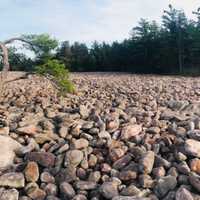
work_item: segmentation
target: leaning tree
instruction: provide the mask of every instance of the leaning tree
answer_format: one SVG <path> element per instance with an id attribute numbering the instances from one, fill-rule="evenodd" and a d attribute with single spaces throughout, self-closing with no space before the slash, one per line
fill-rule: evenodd
<path id="1" fill-rule="evenodd" d="M 33 51 L 35 54 L 36 58 L 41 58 L 48 57 L 51 53 L 51 51 L 55 49 L 58 45 L 58 43 L 56 39 L 52 38 L 47 34 L 42 34 L 38 35 L 23 35 L 20 37 L 15 37 L 10 39 L 3 42 L 0 41 L 0 56 L 3 66 L 2 71 L 0 74 L 0 101 L 5 91 L 5 85 L 7 78 L 8 73 L 7 72 L 11 70 L 11 67 L 9 61 L 9 50 L 8 45 L 14 42 L 14 41 L 18 41 L 23 42 L 23 46 L 27 49 Z"/>
<path id="2" fill-rule="evenodd" d="M 15 41 L 20 41 L 25 43 L 29 43 L 27 44 L 32 45 L 31 42 L 25 39 L 21 38 L 12 38 L 3 42 L 0 42 L 0 47 L 2 51 L 1 57 L 2 56 L 3 67 L 3 71 L 9 71 L 10 69 L 9 58 L 8 54 L 9 55 L 8 49 L 7 45 L 10 44 Z"/>
<path id="3" fill-rule="evenodd" d="M 23 46 L 27 49 L 32 51 L 35 53 L 36 57 L 40 57 L 49 55 L 53 49 L 54 50 L 58 45 L 58 43 L 56 39 L 52 38 L 47 34 L 41 34 L 39 35 L 23 35 L 20 37 L 18 37 L 12 38 L 3 42 L 0 42 L 0 55 L 2 58 L 3 67 L 3 71 L 6 72 L 10 70 L 9 55 L 9 49 L 7 45 L 8 45 L 14 42 L 14 41 L 18 41 L 23 42 Z"/>

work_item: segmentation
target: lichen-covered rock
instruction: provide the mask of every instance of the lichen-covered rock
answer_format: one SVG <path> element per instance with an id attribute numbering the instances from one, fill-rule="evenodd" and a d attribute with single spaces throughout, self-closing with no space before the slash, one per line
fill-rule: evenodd
<path id="1" fill-rule="evenodd" d="M 10 172 L 12 173 L 7 173 L 0 176 L 0 186 L 6 187 L 17 188 L 23 188 L 25 185 L 25 179 L 23 174 L 22 173 L 18 173 Z"/>

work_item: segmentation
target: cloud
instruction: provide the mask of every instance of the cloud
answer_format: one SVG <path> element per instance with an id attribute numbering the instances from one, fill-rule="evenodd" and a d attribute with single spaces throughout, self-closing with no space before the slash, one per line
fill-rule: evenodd
<path id="1" fill-rule="evenodd" d="M 89 43 L 94 40 L 101 41 L 106 41 L 110 42 L 114 40 L 122 40 L 129 37 L 130 30 L 135 26 L 141 17 L 151 20 L 160 20 L 163 10 L 167 8 L 168 4 L 170 3 L 176 7 L 185 9 L 187 15 L 191 17 L 192 16 L 191 12 L 199 6 L 199 0 L 153 0 L 84 0 L 30 0 L 7 0 L 0 3 L 0 11 L 1 29 L 0 36 L 1 40 L 14 36 L 26 33 L 49 33 L 57 38 L 61 40 L 78 41 Z"/>

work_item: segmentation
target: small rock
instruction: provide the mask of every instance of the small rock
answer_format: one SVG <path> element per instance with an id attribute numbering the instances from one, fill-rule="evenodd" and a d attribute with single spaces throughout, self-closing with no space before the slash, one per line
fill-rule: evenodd
<path id="1" fill-rule="evenodd" d="M 200 192 L 200 176 L 197 175 L 193 173 L 192 172 L 189 176 L 189 181 L 192 186 L 199 192 Z"/>
<path id="2" fill-rule="evenodd" d="M 145 131 L 151 134 L 159 134 L 160 132 L 160 128 L 158 127 L 151 127 L 149 128 Z"/>
<path id="3" fill-rule="evenodd" d="M 27 196 L 22 196 L 18 199 L 21 200 L 31 200 L 31 198 Z"/>
<path id="4" fill-rule="evenodd" d="M 36 144 L 45 144 L 43 143 L 48 142 L 52 140 L 51 136 L 48 134 L 37 134 L 34 138 L 36 139 L 34 140 L 38 143 Z"/>
<path id="5" fill-rule="evenodd" d="M 111 166 L 109 164 L 105 163 L 101 164 L 101 172 L 108 173 L 112 170 Z"/>
<path id="6" fill-rule="evenodd" d="M 138 197 L 134 196 L 136 197 L 132 196 L 117 196 L 111 199 L 114 200 L 153 200 L 149 198 Z"/>
<path id="7" fill-rule="evenodd" d="M 97 183 L 99 181 L 101 177 L 101 173 L 98 171 L 93 171 L 95 172 L 91 172 L 89 176 L 88 181 L 95 182 Z"/>
<path id="8" fill-rule="evenodd" d="M 77 195 L 75 195 L 72 200 L 87 200 L 87 197 L 85 195 L 79 194 Z"/>
<path id="9" fill-rule="evenodd" d="M 10 127 L 0 127 L 0 135 L 9 135 L 9 130 L 10 132 L 9 128 Z"/>
<path id="10" fill-rule="evenodd" d="M 124 157 L 125 151 L 121 148 L 114 148 L 110 150 L 109 155 L 112 161 L 114 162 L 121 158 L 123 155 Z"/>
<path id="11" fill-rule="evenodd" d="M 90 112 L 87 108 L 86 106 L 82 105 L 80 105 L 80 111 L 79 109 L 80 114 L 83 119 L 87 119 L 90 113 Z"/>
<path id="12" fill-rule="evenodd" d="M 26 193 L 31 199 L 36 200 L 44 200 L 46 196 L 46 195 L 45 191 L 44 191 L 38 187 L 39 186 L 35 183 L 28 183 L 30 184 L 26 185 L 25 189 Z"/>
<path id="13" fill-rule="evenodd" d="M 19 128 L 15 131 L 18 131 L 16 132 L 20 134 L 33 135 L 37 134 L 38 130 L 38 128 L 34 125 L 30 125 L 23 127 Z"/>
<path id="14" fill-rule="evenodd" d="M 10 189 L 8 190 L 4 190 L 1 195 L 0 198 L 2 200 L 18 200 L 19 196 L 19 192 L 15 189 Z"/>
<path id="15" fill-rule="evenodd" d="M 87 140 L 83 138 L 73 141 L 73 147 L 76 149 L 83 149 L 87 147 L 88 147 L 89 143 L 88 140 Z"/>
<path id="16" fill-rule="evenodd" d="M 128 181 L 136 179 L 137 175 L 137 173 L 133 171 L 129 170 L 125 170 L 127 171 L 123 171 L 119 173 L 119 179 L 123 181 Z"/>
<path id="17" fill-rule="evenodd" d="M 176 193 L 176 200 L 194 200 L 193 196 L 191 194 L 187 189 L 183 188 L 179 188 L 179 189 Z"/>
<path id="18" fill-rule="evenodd" d="M 200 174 L 200 159 L 194 158 L 196 159 L 192 159 L 190 163 L 190 168 L 192 171 L 197 173 Z"/>
<path id="19" fill-rule="evenodd" d="M 76 171 L 76 167 L 72 166 L 68 165 L 70 166 L 67 166 L 67 168 L 64 168 L 60 170 L 58 174 L 57 174 L 55 178 L 57 180 L 55 181 L 59 183 L 63 182 L 67 182 L 69 183 L 74 181 L 77 180 Z"/>
<path id="20" fill-rule="evenodd" d="M 62 184 L 61 182 L 60 188 L 60 192 L 62 197 L 68 199 L 70 199 L 74 197 L 76 193 L 75 192 L 73 188 L 69 183 L 65 182 L 63 182 Z"/>
<path id="21" fill-rule="evenodd" d="M 175 188 L 177 184 L 177 182 L 176 178 L 170 175 L 168 176 L 166 176 L 159 179 L 154 189 L 157 196 L 160 197 L 164 197 L 167 193 Z"/>
<path id="22" fill-rule="evenodd" d="M 178 183 L 181 185 L 188 185 L 189 183 L 189 177 L 186 175 L 179 175 L 178 178 Z"/>
<path id="23" fill-rule="evenodd" d="M 94 167 L 95 166 L 97 162 L 97 158 L 94 154 L 90 154 L 88 162 L 88 164 L 90 167 Z"/>
<path id="24" fill-rule="evenodd" d="M 48 172 L 43 172 L 40 176 L 40 178 L 41 182 L 48 183 L 54 183 L 55 182 L 55 178 Z"/>
<path id="25" fill-rule="evenodd" d="M 59 130 L 59 133 L 60 137 L 65 138 L 66 138 L 66 137 L 68 133 L 68 127 L 64 126 L 61 126 Z"/>
<path id="26" fill-rule="evenodd" d="M 194 156 L 200 158 L 200 142 L 192 139 L 187 139 L 189 140 L 186 140 L 185 144 L 184 148 L 185 146 L 185 150 L 189 155 Z"/>
<path id="27" fill-rule="evenodd" d="M 165 200 L 172 200 L 173 199 L 174 200 L 176 196 L 176 192 L 175 191 L 171 191 L 162 199 Z"/>
<path id="28" fill-rule="evenodd" d="M 155 162 L 154 166 L 157 167 L 161 167 L 162 166 L 166 168 L 167 169 L 171 167 L 171 162 L 170 162 L 167 160 L 161 157 L 162 156 L 155 155 Z"/>
<path id="29" fill-rule="evenodd" d="M 184 161 L 180 163 L 176 166 L 178 170 L 180 173 L 188 175 L 190 173 L 190 169 L 186 162 Z"/>
<path id="30" fill-rule="evenodd" d="M 151 173 L 151 172 L 153 168 L 154 163 L 155 155 L 153 151 L 149 151 L 144 154 L 139 162 L 143 172 L 148 174 Z"/>
<path id="31" fill-rule="evenodd" d="M 187 158 L 187 156 L 180 152 L 179 152 L 175 154 L 176 159 L 179 161 L 185 161 Z"/>
<path id="32" fill-rule="evenodd" d="M 142 130 L 142 126 L 140 125 L 129 125 L 125 127 L 124 127 L 121 132 L 121 139 L 126 140 L 130 139 L 130 138 L 135 136 L 139 134 Z"/>
<path id="33" fill-rule="evenodd" d="M 46 199 L 47 200 L 60 200 L 60 198 L 50 195 L 51 196 L 47 196 Z"/>
<path id="34" fill-rule="evenodd" d="M 132 159 L 131 155 L 128 154 L 124 156 L 115 162 L 114 163 L 112 167 L 115 169 L 121 169 L 125 167 Z"/>
<path id="35" fill-rule="evenodd" d="M 140 185 L 144 188 L 153 188 L 154 184 L 154 182 L 151 177 L 152 176 L 147 175 L 143 174 L 145 175 L 140 175 L 139 177 L 139 181 Z"/>
<path id="36" fill-rule="evenodd" d="M 107 199 L 111 199 L 115 197 L 116 196 L 118 196 L 118 192 L 117 185 L 115 183 L 111 182 L 106 182 L 102 184 L 99 189 L 100 194 Z"/>
<path id="37" fill-rule="evenodd" d="M 166 172 L 164 168 L 165 167 L 156 167 L 158 168 L 154 168 L 152 172 L 152 174 L 153 174 L 155 178 L 160 178 L 165 176 Z"/>
<path id="38" fill-rule="evenodd" d="M 108 132 L 112 133 L 116 131 L 119 127 L 120 123 L 119 124 L 119 119 L 115 119 L 114 121 L 109 121 L 107 124 L 107 128 Z"/>
<path id="39" fill-rule="evenodd" d="M 76 174 L 78 178 L 82 180 L 86 180 L 87 178 L 87 174 L 86 170 L 82 168 L 78 168 L 76 171 Z M 89 181 L 90 181 L 90 180 L 89 179 Z"/>
<path id="40" fill-rule="evenodd" d="M 13 165 L 13 161 L 15 156 L 15 152 L 19 151 L 22 147 L 21 144 L 14 140 L 10 137 L 8 136 L 0 135 L 0 147 L 1 145 L 0 152 L 0 169 L 7 168 Z"/>
<path id="41" fill-rule="evenodd" d="M 61 154 L 65 152 L 69 149 L 69 145 L 68 144 L 64 144 L 63 146 L 59 148 L 59 150 L 55 153 L 57 154 Z"/>
<path id="42" fill-rule="evenodd" d="M 92 121 L 88 121 L 84 123 L 83 124 L 81 128 L 84 130 L 89 130 L 93 128 L 94 122 Z"/>
<path id="43" fill-rule="evenodd" d="M 66 161 L 65 165 L 69 164 L 70 165 L 76 167 L 80 164 L 84 157 L 83 152 L 79 150 L 70 150 L 72 151 L 68 151 L 66 154 L 65 163 Z"/>
<path id="44" fill-rule="evenodd" d="M 139 196 L 141 192 L 140 189 L 138 189 L 135 185 L 132 185 L 128 186 L 129 187 L 123 189 L 120 193 L 120 195 L 127 196 Z"/>
<path id="45" fill-rule="evenodd" d="M 22 155 L 26 154 L 34 150 L 39 149 L 39 146 L 33 138 L 32 137 L 29 141 L 28 145 L 26 146 L 21 147 L 17 152 L 17 154 Z"/>
<path id="46" fill-rule="evenodd" d="M 75 185 L 77 189 L 84 190 L 92 190 L 97 188 L 97 184 L 95 182 L 85 181 L 77 181 Z"/>
<path id="47" fill-rule="evenodd" d="M 45 186 L 44 190 L 46 193 L 46 195 L 51 195 L 56 196 L 58 191 L 57 186 L 56 185 L 52 183 L 49 183 Z"/>
<path id="48" fill-rule="evenodd" d="M 55 158 L 54 154 L 47 152 L 30 152 L 27 156 L 27 158 L 28 160 L 37 162 L 39 164 L 44 167 L 53 167 L 55 163 Z"/>
<path id="49" fill-rule="evenodd" d="M 25 182 L 24 175 L 22 173 L 18 173 L 12 172 L 11 173 L 7 173 L 0 176 L 0 186 L 5 186 L 5 187 L 7 186 L 13 188 L 22 188 L 25 186 Z"/>
<path id="50" fill-rule="evenodd" d="M 105 131 L 102 131 L 98 133 L 99 138 L 104 139 L 106 139 L 111 140 L 111 136 L 109 132 Z"/>
<path id="51" fill-rule="evenodd" d="M 28 162 L 28 163 L 25 170 L 25 177 L 27 182 L 36 182 L 38 180 L 39 176 L 39 170 L 38 166 L 36 162 Z"/>

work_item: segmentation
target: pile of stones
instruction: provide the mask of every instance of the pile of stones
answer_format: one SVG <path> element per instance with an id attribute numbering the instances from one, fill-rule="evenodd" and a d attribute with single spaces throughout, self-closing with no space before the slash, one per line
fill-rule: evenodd
<path id="1" fill-rule="evenodd" d="M 200 101 L 200 79 L 194 78 L 149 76 L 93 73 L 95 74 L 73 74 L 72 78 L 77 88 L 77 95 L 69 94 L 65 97 L 58 98 L 51 89 L 45 88 L 44 82 L 38 82 L 38 78 L 34 76 L 29 76 L 25 79 L 12 82 L 14 90 L 10 89 L 0 106 L 0 200 L 88 200 L 101 200 L 105 199 L 120 200 L 200 200 Z"/>

